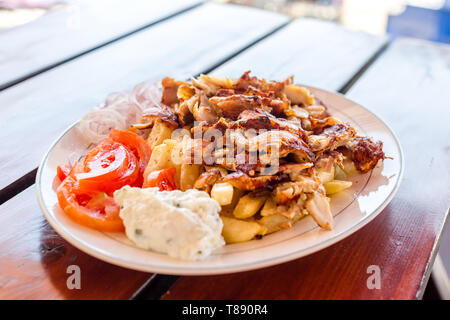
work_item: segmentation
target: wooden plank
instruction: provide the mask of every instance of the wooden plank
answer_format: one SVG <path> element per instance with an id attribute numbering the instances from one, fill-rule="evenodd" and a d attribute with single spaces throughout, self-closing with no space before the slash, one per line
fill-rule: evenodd
<path id="1" fill-rule="evenodd" d="M 350 98 L 361 102 L 385 119 L 397 134 L 405 151 L 405 172 L 404 181 L 390 207 L 388 220 L 395 225 L 402 226 L 402 230 L 394 234 L 398 237 L 417 234 L 407 254 L 393 257 L 393 264 L 408 261 L 405 269 L 397 271 L 403 275 L 398 284 L 397 296 L 402 297 L 408 294 L 412 295 L 417 286 L 417 297 L 421 297 L 431 271 L 444 223 L 448 215 L 450 194 L 450 172 L 447 167 L 450 162 L 450 149 L 449 145 L 450 129 L 448 125 L 450 93 L 448 89 L 450 81 L 450 46 L 433 44 L 429 42 L 409 39 L 404 39 L 396 42 L 377 64 L 356 84 L 348 94 Z M 384 229 L 383 234 L 388 236 L 389 229 Z M 383 94 L 372 94 L 378 92 Z"/>
<path id="2" fill-rule="evenodd" d="M 105 98 L 108 93 L 129 89 L 141 81 L 148 79 L 160 79 L 165 76 L 184 78 L 208 70 L 251 43 L 288 21 L 286 17 L 265 11 L 238 6 L 223 5 L 210 3 L 189 11 L 122 40 L 114 43 L 0 92 L 0 169 L 4 172 L 0 176 L 0 191 L 11 183 L 36 167 L 50 144 L 64 129 Z M 240 23 L 228 23 L 231 21 L 240 21 Z"/>
<path id="3" fill-rule="evenodd" d="M 0 233 L 0 299 L 128 299 L 149 279 L 150 274 L 130 270 L 111 265 L 96 259 L 78 250 L 61 238 L 47 223 L 35 199 L 35 188 L 31 187 L 18 196 L 0 206 L 0 222 L 3 227 Z M 80 267 L 81 283 L 81 288 L 70 290 L 67 286 L 67 279 L 73 273 L 67 273 L 67 268 L 72 265 Z"/>
<path id="4" fill-rule="evenodd" d="M 213 74 L 237 77 L 241 75 L 244 70 L 250 70 L 256 75 L 270 79 L 282 79 L 293 74 L 295 82 L 333 91 L 337 91 L 344 87 L 352 78 L 369 60 L 376 52 L 386 45 L 388 38 L 384 36 L 375 36 L 360 32 L 351 31 L 334 24 L 312 19 L 300 19 L 293 22 L 281 31 L 252 47 L 247 51 L 224 64 L 212 72 Z"/>
<path id="5" fill-rule="evenodd" d="M 0 89 L 61 62 L 97 47 L 133 31 L 151 24 L 200 3 L 200 0 L 175 0 L 158 2 L 154 1 L 131 0 L 127 1 L 119 0 L 83 0 L 59 7 L 58 7 L 31 23 L 4 31 L 0 35 Z"/>
<path id="6" fill-rule="evenodd" d="M 401 141 L 406 157 L 406 168 L 403 182 L 395 198 L 377 218 L 355 234 L 329 248 L 307 257 L 274 267 L 256 271 L 220 276 L 180 278 L 163 299 L 408 299 L 421 298 L 438 246 L 439 237 L 448 208 L 450 195 L 448 164 L 450 160 L 448 141 L 450 130 L 448 124 L 450 93 L 447 86 L 450 82 L 450 47 L 414 40 L 398 40 L 384 53 L 350 91 L 349 97 L 374 111 L 390 125 Z M 380 266 L 381 273 L 381 289 L 369 290 L 366 284 L 368 277 L 367 268 L 372 265 Z"/>

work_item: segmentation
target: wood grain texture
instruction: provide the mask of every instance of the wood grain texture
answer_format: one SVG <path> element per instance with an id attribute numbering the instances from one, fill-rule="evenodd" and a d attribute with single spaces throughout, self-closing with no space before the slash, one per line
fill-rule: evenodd
<path id="1" fill-rule="evenodd" d="M 213 4 L 206 4 L 119 41 L 90 53 L 0 92 L 0 168 L 3 173 L 0 177 L 0 190 L 37 167 L 50 143 L 67 127 L 98 103 L 104 100 L 107 94 L 132 88 L 136 84 L 147 79 L 160 79 L 165 76 L 171 76 L 183 79 L 207 70 L 281 25 L 287 21 L 286 17 L 268 12 L 244 7 Z M 233 20 L 241 23 L 228 23 Z"/>
<path id="2" fill-rule="evenodd" d="M 149 279 L 150 274 L 130 270 L 111 265 L 96 259 L 78 250 L 61 238 L 49 225 L 45 219 L 35 199 L 35 188 L 31 187 L 24 192 L 0 206 L 0 224 L 2 228 L 0 235 L 0 299 L 129 299 Z M 80 267 L 81 273 L 81 289 L 68 289 L 66 283 L 70 274 L 66 272 L 69 265 L 76 265 Z"/>
<path id="3" fill-rule="evenodd" d="M 212 72 L 214 74 L 234 77 L 238 77 L 246 70 L 251 70 L 253 74 L 263 78 L 281 80 L 293 74 L 295 82 L 332 91 L 337 91 L 344 87 L 361 68 L 368 62 L 371 57 L 387 43 L 388 37 L 370 35 L 366 33 L 351 31 L 335 24 L 311 19 L 300 19 L 293 22 L 280 31 L 227 62 Z"/>
<path id="4" fill-rule="evenodd" d="M 200 0 L 144 1 L 140 0 L 124 1 L 120 0 L 83 0 L 55 8 L 37 20 L 19 27 L 4 31 L 0 35 L 0 88 L 48 67 L 92 49 L 112 40 L 197 4 Z"/>
<path id="5" fill-rule="evenodd" d="M 396 196 L 381 214 L 369 224 L 348 238 L 316 254 L 291 262 L 262 270 L 222 276 L 180 278 L 166 294 L 163 299 L 412 299 L 421 298 L 438 245 L 438 240 L 449 207 L 450 193 L 448 162 L 450 164 L 450 130 L 448 125 L 450 93 L 447 86 L 450 82 L 450 47 L 412 40 L 398 40 L 376 61 L 350 91 L 347 96 L 374 111 L 390 125 L 399 138 L 404 150 L 406 167 L 403 181 Z M 381 268 L 381 289 L 368 289 L 366 283 L 369 276 L 367 269 L 372 264 Z"/>
<path id="6" fill-rule="evenodd" d="M 450 46 L 433 44 L 425 41 L 403 39 L 394 43 L 392 47 L 347 94 L 350 98 L 358 101 L 375 112 L 388 123 L 398 135 L 405 152 L 405 172 L 403 184 L 391 204 L 392 212 L 390 219 L 396 224 L 404 227 L 404 233 L 397 236 L 420 234 L 422 239 L 414 239 L 415 246 L 410 255 L 415 264 L 404 270 L 404 279 L 398 284 L 399 288 L 406 288 L 421 281 L 417 295 L 421 298 L 438 248 L 439 240 L 450 205 L 450 172 L 448 168 L 450 161 L 450 128 L 447 123 L 450 118 L 450 93 L 448 89 L 450 82 Z M 434 246 L 432 251 L 420 250 L 428 246 Z M 371 92 L 379 92 L 383 94 L 376 95 Z M 402 257 L 394 257 L 398 262 Z"/>

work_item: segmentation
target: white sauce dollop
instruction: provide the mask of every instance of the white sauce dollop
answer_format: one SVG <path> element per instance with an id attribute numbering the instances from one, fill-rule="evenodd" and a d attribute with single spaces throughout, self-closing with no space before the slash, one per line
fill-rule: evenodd
<path id="1" fill-rule="evenodd" d="M 172 257 L 188 260 L 198 260 L 203 259 L 210 255 L 212 251 L 226 244 L 221 235 L 223 224 L 219 216 L 220 205 L 205 192 L 197 190 L 177 191 L 160 191 L 156 188 L 134 188 L 126 186 L 114 192 L 114 199 L 120 206 L 120 216 L 124 223 L 127 237 L 139 247 L 167 254 Z"/>

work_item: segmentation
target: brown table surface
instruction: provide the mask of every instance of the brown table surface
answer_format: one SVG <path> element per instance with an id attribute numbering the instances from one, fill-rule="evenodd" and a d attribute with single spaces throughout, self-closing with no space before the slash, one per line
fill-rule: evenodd
<path id="1" fill-rule="evenodd" d="M 61 24 L 60 12 L 45 16 L 28 25 L 0 33 L 0 42 L 10 44 L 1 48 L 0 77 L 0 218 L 0 299 L 129 299 L 133 298 L 198 299 L 412 299 L 421 298 L 429 276 L 447 214 L 450 196 L 449 171 L 447 165 L 450 161 L 449 120 L 450 47 L 402 38 L 391 42 L 388 38 L 347 30 L 335 24 L 306 19 L 292 21 L 281 15 L 244 7 L 180 0 L 153 10 L 143 2 L 134 1 L 134 7 L 123 9 L 139 18 L 125 20 L 112 28 L 108 26 L 122 10 L 116 6 L 100 24 L 87 18 L 87 26 L 101 30 L 95 38 L 84 29 L 53 33 L 51 26 Z M 55 136 L 109 93 L 126 89 L 145 79 L 158 79 L 166 75 L 183 78 L 209 72 L 235 77 L 247 70 L 270 79 L 279 79 L 293 74 L 297 82 L 342 93 L 378 114 L 397 134 L 404 150 L 406 167 L 403 182 L 393 200 L 375 220 L 351 236 L 328 248 L 304 258 L 264 269 L 227 275 L 198 277 L 181 277 L 150 274 L 120 268 L 93 258 L 70 245 L 49 226 L 39 208 L 35 196 L 34 178 L 39 161 Z M 67 289 L 67 267 L 74 264 L 80 266 L 82 273 L 82 290 Z M 379 265 L 381 270 L 381 290 L 369 290 L 366 285 L 369 265 Z M 46 45 L 31 45 L 28 33 L 45 38 Z M 83 8 L 90 18 L 98 8 Z M 76 42 L 68 49 L 66 38 Z M 24 56 L 17 54 L 18 50 L 26 50 Z"/>

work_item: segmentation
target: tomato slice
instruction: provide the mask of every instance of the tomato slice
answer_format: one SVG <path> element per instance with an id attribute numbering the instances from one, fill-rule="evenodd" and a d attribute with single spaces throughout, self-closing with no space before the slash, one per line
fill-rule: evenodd
<path id="1" fill-rule="evenodd" d="M 84 172 L 75 174 L 76 179 L 78 182 L 77 188 L 73 190 L 78 194 L 83 193 L 89 193 L 101 191 L 106 192 L 112 192 L 124 186 L 133 184 L 138 178 L 139 172 L 137 166 L 138 162 L 134 154 L 128 148 L 121 144 L 110 139 L 105 139 L 104 141 L 88 153 L 84 160 Z"/>
<path id="2" fill-rule="evenodd" d="M 120 211 L 120 208 L 116 202 L 115 202 L 113 197 L 108 195 L 104 192 L 100 192 L 94 196 L 86 203 L 86 207 L 89 209 L 103 210 L 106 214 L 107 213 L 113 214 Z"/>
<path id="3" fill-rule="evenodd" d="M 62 181 L 70 174 L 71 168 L 70 166 L 66 165 L 61 165 L 57 167 L 57 177 Z"/>
<path id="4" fill-rule="evenodd" d="M 139 176 L 135 184 L 135 186 L 141 187 L 144 180 L 143 177 L 145 169 L 150 159 L 151 154 L 151 150 L 149 146 L 143 138 L 135 133 L 131 131 L 124 131 L 113 129 L 111 129 L 110 134 L 111 139 L 124 145 L 128 148 L 131 149 L 139 161 L 138 167 L 139 169 Z"/>
<path id="5" fill-rule="evenodd" d="M 78 182 L 75 178 L 69 175 L 60 185 L 57 190 L 58 201 L 62 209 L 71 219 L 77 223 L 96 230 L 107 232 L 119 232 L 124 230 L 123 223 L 119 215 L 120 210 L 117 204 L 114 203 L 112 197 L 105 196 L 102 201 L 92 204 L 89 208 L 81 203 L 86 202 L 86 195 L 78 197 L 74 190 L 77 186 Z M 88 205 L 93 198 L 85 204 Z M 108 206 L 104 205 L 108 202 Z"/>
<path id="6" fill-rule="evenodd" d="M 64 166 L 58 167 L 57 175 L 63 181 L 57 190 L 58 201 L 62 209 L 71 219 L 80 224 L 101 231 L 109 232 L 124 231 L 123 223 L 119 215 L 120 210 L 110 193 L 127 185 L 142 186 L 143 180 L 143 174 L 150 158 L 151 152 L 149 147 L 143 138 L 130 131 L 121 131 L 112 129 L 109 138 L 105 139 L 85 156 L 83 163 L 76 164 L 69 172 Z M 172 178 L 168 177 L 161 183 L 162 188 L 176 188 Z"/>
<path id="7" fill-rule="evenodd" d="M 169 168 L 151 172 L 146 178 L 143 187 L 145 188 L 154 187 L 158 187 L 160 191 L 170 191 L 178 189 L 175 183 L 175 178 L 176 170 L 174 166 Z"/>

